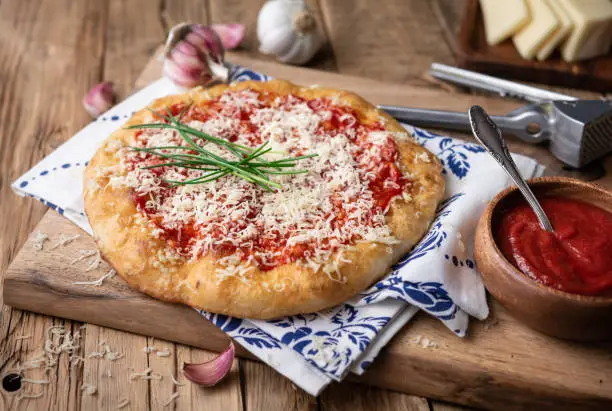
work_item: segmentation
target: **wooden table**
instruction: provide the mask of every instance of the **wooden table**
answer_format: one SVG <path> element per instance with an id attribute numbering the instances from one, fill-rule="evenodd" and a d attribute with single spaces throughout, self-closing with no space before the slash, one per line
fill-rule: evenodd
<path id="1" fill-rule="evenodd" d="M 121 99 L 127 95 L 145 64 L 162 41 L 168 28 L 183 20 L 206 23 L 239 22 L 247 24 L 247 35 L 238 54 L 264 59 L 257 51 L 254 20 L 264 0 L 161 0 L 154 3 L 149 0 L 0 0 L 0 154 L 1 158 L 0 209 L 0 272 L 4 272 L 9 263 L 46 208 L 36 201 L 17 197 L 10 191 L 9 184 L 88 122 L 90 118 L 81 106 L 81 99 L 90 86 L 102 80 L 113 81 Z M 62 325 L 68 330 L 81 331 L 85 352 L 95 351 L 100 342 L 105 341 L 117 351 L 126 353 L 125 358 L 108 366 L 92 361 L 73 368 L 62 355 L 58 367 L 45 377 L 51 383 L 46 387 L 26 385 L 28 392 L 44 392 L 40 398 L 17 401 L 0 388 L 0 409 L 107 409 L 121 398 L 129 399 L 128 409 L 225 410 L 423 410 L 448 411 L 462 408 L 422 398 L 346 383 L 332 385 L 318 399 L 309 396 L 267 366 L 246 360 L 237 360 L 230 378 L 214 389 L 202 389 L 190 384 L 180 388 L 181 395 L 169 407 L 163 407 L 173 390 L 171 379 L 119 385 L 112 376 L 142 370 L 157 361 L 168 361 L 172 364 L 201 361 L 211 357 L 211 353 L 178 344 L 165 342 L 89 324 L 83 330 L 80 323 L 24 312 L 2 305 L 0 324 L 0 378 L 20 361 L 41 350 L 44 339 L 44 330 L 51 325 Z M 433 82 L 424 73 L 432 61 L 452 63 L 452 41 L 464 2 L 460 0 L 343 0 L 310 0 L 324 26 L 328 44 L 309 65 L 314 68 L 394 82 L 417 84 L 428 87 L 451 87 Z M 160 349 L 167 348 L 172 354 L 170 358 L 162 358 L 143 352 L 143 347 L 154 344 Z M 88 395 L 80 390 L 83 384 L 97 385 L 97 395 Z"/>

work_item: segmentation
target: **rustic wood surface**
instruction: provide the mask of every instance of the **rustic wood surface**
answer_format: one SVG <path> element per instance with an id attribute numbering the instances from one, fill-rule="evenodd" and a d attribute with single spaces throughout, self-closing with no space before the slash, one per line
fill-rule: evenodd
<path id="1" fill-rule="evenodd" d="M 493 301 L 491 316 L 484 325 L 477 323 L 472 326 L 469 338 L 464 341 L 457 338 L 435 319 L 423 316 L 404 328 L 386 348 L 365 376 L 355 380 L 399 391 L 502 410 L 520 409 L 528 405 L 553 406 L 563 402 L 565 409 L 580 409 L 586 405 L 602 408 L 612 405 L 612 382 L 603 377 L 612 371 L 612 359 L 609 355 L 610 345 L 585 347 L 544 337 L 526 328 L 511 318 Z M 4 287 L 5 303 L 18 308 L 129 331 L 206 349 L 221 351 L 227 344 L 227 336 L 187 307 L 162 303 L 132 290 L 119 278 L 107 279 L 102 287 L 78 285 L 73 282 L 95 280 L 110 268 L 105 264 L 92 272 L 83 272 L 89 261 L 71 264 L 80 250 L 96 250 L 91 236 L 83 235 L 64 247 L 51 248 L 62 235 L 70 237 L 83 233 L 80 229 L 53 211 L 49 211 L 33 231 L 48 234 L 51 240 L 44 250 L 36 251 L 33 247 L 36 235 L 32 235 L 15 258 L 5 275 Z M 404 103 L 417 96 L 421 105 L 436 107 L 448 96 L 448 92 L 409 85 L 391 85 L 368 79 L 256 61 L 249 57 L 231 54 L 232 61 L 267 73 L 278 78 L 290 78 L 300 82 L 350 88 L 375 103 Z M 494 112 L 510 111 L 517 103 L 489 97 L 456 94 L 444 104 L 447 108 L 459 110 L 477 101 Z M 143 86 L 158 78 L 161 70 L 159 59 L 154 57 L 136 82 L 137 87 Z M 514 149 L 527 152 L 543 161 L 549 160 L 550 173 L 558 174 L 564 171 L 545 151 L 538 151 L 527 145 L 515 145 Z M 574 378 L 559 377 L 559 369 L 571 369 Z M 242 362 L 243 370 L 259 368 L 248 362 Z M 418 344 L 419 340 L 432 342 L 436 349 Z M 100 371 L 98 383 L 109 382 Z M 253 358 L 246 351 L 239 349 L 238 355 Z M 369 405 L 372 397 L 367 395 L 363 399 Z M 149 356 L 149 367 L 157 356 Z M 152 397 L 160 391 L 151 391 Z M 528 355 L 523 352 L 529 346 Z"/>
<path id="2" fill-rule="evenodd" d="M 0 204 L 0 272 L 4 272 L 31 231 L 46 211 L 46 207 L 30 199 L 20 198 L 11 193 L 9 184 L 89 121 L 80 100 L 89 87 L 102 80 L 114 81 L 120 98 L 125 97 L 171 25 L 184 20 L 203 22 L 240 22 L 247 25 L 247 37 L 235 57 L 248 56 L 267 61 L 271 58 L 259 55 L 254 34 L 256 14 L 263 1 L 145 0 L 53 0 L 0 0 Z M 182 362 L 199 361 L 210 357 L 210 353 L 183 345 L 165 342 L 89 324 L 83 329 L 81 323 L 39 315 L 11 308 L 2 304 L 0 321 L 0 376 L 40 351 L 44 342 L 45 330 L 52 325 L 60 325 L 72 332 L 81 332 L 81 352 L 94 352 L 104 343 L 126 356 L 118 361 L 85 361 L 83 365 L 71 366 L 65 355 L 60 355 L 58 366 L 47 375 L 41 370 L 28 370 L 28 378 L 50 380 L 48 385 L 25 384 L 22 393 L 42 394 L 41 398 L 29 399 L 0 390 L 0 409 L 72 410 L 115 409 L 124 399 L 130 401 L 125 409 L 228 410 L 308 409 L 337 410 L 395 409 L 400 410 L 456 410 L 455 406 L 418 397 L 344 383 L 333 386 L 318 399 L 308 396 L 269 368 L 247 360 L 237 360 L 232 377 L 215 389 L 203 390 L 190 385 L 174 386 L 169 378 L 171 372 L 184 382 L 178 371 Z M 451 62 L 454 37 L 464 0 L 411 0 L 361 1 L 309 0 L 310 4 L 317 12 L 329 42 L 309 65 L 313 68 L 366 77 L 376 80 L 424 86 L 435 91 L 456 89 L 430 81 L 424 73 L 431 61 Z M 128 382 L 130 373 L 148 368 L 164 376 L 162 380 Z M 169 358 L 145 353 L 142 347 L 154 345 L 171 353 Z M 81 389 L 84 383 L 98 386 L 97 394 L 91 396 Z M 175 390 L 181 395 L 168 408 L 163 405 Z M 595 167 L 593 172 L 596 177 L 604 169 Z M 471 393 L 457 392 L 458 396 L 470 397 Z M 605 164 L 608 170 L 612 164 L 609 157 Z M 610 188 L 612 182 L 606 178 L 604 182 Z M 574 91 L 579 96 L 593 95 Z M 494 403 L 482 406 L 496 408 Z M 510 399 L 499 397 L 500 403 Z"/>

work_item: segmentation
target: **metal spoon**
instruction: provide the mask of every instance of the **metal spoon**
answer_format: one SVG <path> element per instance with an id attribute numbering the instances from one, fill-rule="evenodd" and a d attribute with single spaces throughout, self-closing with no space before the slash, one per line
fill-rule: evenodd
<path id="1" fill-rule="evenodd" d="M 500 165 L 515 183 L 535 213 L 542 228 L 549 232 L 553 232 L 553 227 L 540 204 L 526 182 L 520 174 L 508 150 L 500 130 L 482 107 L 475 105 L 469 109 L 468 114 L 472 131 L 475 138 Z"/>

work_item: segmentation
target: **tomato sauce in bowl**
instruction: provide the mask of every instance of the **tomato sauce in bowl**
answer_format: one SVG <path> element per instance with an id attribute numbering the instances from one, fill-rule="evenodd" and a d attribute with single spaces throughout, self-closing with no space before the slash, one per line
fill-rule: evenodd
<path id="1" fill-rule="evenodd" d="M 612 296 L 612 213 L 596 206 L 577 199 L 555 196 L 551 196 L 538 199 L 554 227 L 554 232 L 550 233 L 541 228 L 535 214 L 529 206 L 523 202 L 515 205 L 504 212 L 499 222 L 495 239 L 502 253 L 513 265 L 530 278 L 549 287 L 573 294 L 593 296 Z"/>

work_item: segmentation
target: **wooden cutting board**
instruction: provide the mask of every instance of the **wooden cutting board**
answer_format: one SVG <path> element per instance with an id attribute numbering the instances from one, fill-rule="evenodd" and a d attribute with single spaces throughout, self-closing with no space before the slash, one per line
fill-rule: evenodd
<path id="1" fill-rule="evenodd" d="M 381 353 L 365 375 L 351 378 L 359 382 L 413 394 L 498 410 L 558 408 L 579 410 L 612 409 L 612 344 L 576 344 L 547 337 L 527 328 L 513 319 L 495 301 L 491 301 L 492 314 L 485 322 L 472 321 L 468 337 L 461 339 L 455 336 L 438 321 L 422 314 L 405 326 Z M 18 308 L 101 325 L 218 351 L 227 345 L 227 336 L 189 307 L 158 301 L 132 290 L 118 277 L 107 280 L 101 286 L 75 285 L 74 282 L 95 280 L 104 273 L 104 265 L 98 270 L 85 273 L 86 262 L 72 263 L 81 250 L 95 250 L 93 239 L 77 227 L 53 211 L 48 211 L 33 233 L 46 233 L 51 239 L 40 252 L 34 248 L 35 235 L 31 235 L 8 269 L 4 284 L 4 299 L 7 304 Z M 492 98 L 448 93 L 442 89 L 427 88 L 383 83 L 365 79 L 252 60 L 230 55 L 232 61 L 279 78 L 285 78 L 301 84 L 317 84 L 349 89 L 358 93 L 375 103 L 397 104 L 464 111 L 470 104 L 481 104 L 493 113 L 505 113 L 515 108 L 518 103 Z M 511 141 L 512 149 L 535 157 L 547 166 L 552 174 L 566 173 L 558 162 L 549 156 L 545 148 Z M 136 85 L 140 88 L 160 75 L 160 63 L 153 59 Z M 81 235 L 69 244 L 51 249 L 61 235 L 70 236 Z M 253 358 L 246 350 L 240 348 L 237 355 Z M 602 174 L 603 166 L 593 168 L 596 174 Z M 589 172 L 578 175 L 584 178 L 593 178 Z"/>

